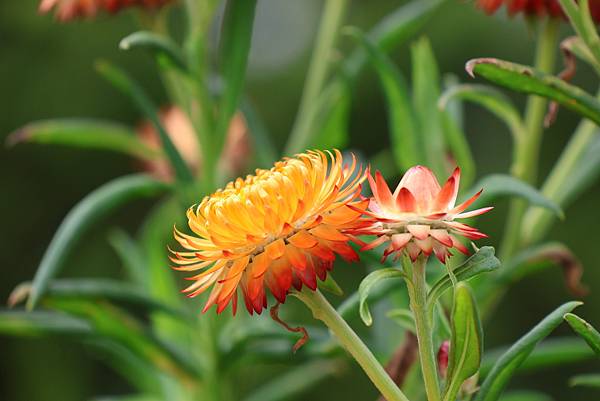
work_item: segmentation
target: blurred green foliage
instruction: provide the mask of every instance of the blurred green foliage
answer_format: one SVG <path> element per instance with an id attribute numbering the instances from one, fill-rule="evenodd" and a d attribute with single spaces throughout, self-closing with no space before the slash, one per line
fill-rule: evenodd
<path id="1" fill-rule="evenodd" d="M 4 140 L 11 131 L 33 120 L 67 117 L 87 117 L 117 120 L 135 126 L 141 117 L 129 100 L 114 91 L 93 69 L 94 62 L 102 57 L 127 68 L 160 105 L 166 98 L 151 58 L 143 52 L 128 53 L 118 50 L 118 41 L 135 30 L 132 13 L 124 13 L 91 21 L 60 24 L 36 13 L 37 0 L 0 1 L 0 112 L 0 139 Z M 0 260 L 4 275 L 0 285 L 0 298 L 5 299 L 16 284 L 33 277 L 43 253 L 62 218 L 75 203 L 97 187 L 115 177 L 135 171 L 136 166 L 125 156 L 95 151 L 31 145 L 0 149 L 0 180 L 3 221 Z M 311 33 L 318 22 L 320 1 L 305 1 L 300 8 L 293 0 L 260 0 L 256 23 L 268 32 L 257 36 L 254 52 L 285 47 L 286 40 L 295 46 L 286 52 L 286 58 L 257 61 L 261 55 L 252 57 L 246 89 L 280 149 L 292 127 L 310 52 Z M 13 401 L 61 400 L 65 401 L 89 399 L 96 394 L 127 394 L 130 388 L 87 348 L 62 339 L 10 339 L 1 337 L 0 398 Z M 472 2 L 456 1 L 435 16 L 422 33 L 429 38 L 441 72 L 455 74 L 461 81 L 471 82 L 464 70 L 465 61 L 474 57 L 493 56 L 525 64 L 531 64 L 535 34 L 521 18 L 508 19 L 504 14 L 489 17 L 474 9 Z M 558 269 L 529 277 L 513 287 L 493 316 L 495 331 L 486 331 L 486 349 L 514 341 L 549 312 L 549 305 L 558 305 L 570 299 Z M 600 274 L 596 247 L 599 238 L 594 224 L 600 219 L 597 203 L 600 195 L 598 183 L 565 211 L 566 219 L 554 225 L 549 237 L 567 244 L 586 268 L 583 278 L 592 291 L 577 312 L 598 327 L 600 311 Z M 75 251 L 64 275 L 71 277 L 90 276 L 121 277 L 118 260 L 107 240 L 109 230 L 116 225 L 134 230 L 152 203 L 141 201 L 130 205 L 91 231 Z M 377 83 L 377 76 L 371 69 L 359 79 L 351 108 L 349 148 L 369 156 L 390 147 L 384 99 Z M 511 141 L 505 126 L 473 104 L 466 105 L 466 129 L 476 162 L 478 177 L 508 169 Z M 584 387 L 567 388 L 568 377 L 591 370 L 584 365 L 575 368 L 559 367 L 517 378 L 511 387 L 543 388 L 557 399 L 590 400 L 595 390 Z M 323 384 L 311 392 L 310 400 L 332 399 L 332 388 L 344 390 L 335 392 L 335 398 L 374 399 L 374 391 L 363 374 L 354 367 L 335 376 L 336 385 Z M 576 115 L 562 109 L 555 124 L 545 134 L 541 155 L 540 180 L 544 178 L 565 145 L 578 120 Z M 395 1 L 352 2 L 347 22 L 366 30 L 399 4 Z M 491 237 L 480 245 L 497 245 L 503 228 L 507 203 L 505 199 L 479 224 Z M 356 288 L 365 271 L 344 266 L 345 272 L 338 280 L 345 289 Z M 582 64 L 573 82 L 593 93 L 595 80 L 590 69 Z M 410 76 L 410 45 L 390 54 L 406 76 Z M 300 15 L 302 22 L 279 35 L 273 34 Z M 356 44 L 346 36 L 339 51 L 344 52 Z M 524 96 L 507 93 L 519 107 L 524 103 Z M 559 334 L 569 333 L 568 327 L 561 327 Z M 522 299 L 528 299 L 527 309 L 522 307 Z M 275 2 L 289 3 L 289 9 Z"/>

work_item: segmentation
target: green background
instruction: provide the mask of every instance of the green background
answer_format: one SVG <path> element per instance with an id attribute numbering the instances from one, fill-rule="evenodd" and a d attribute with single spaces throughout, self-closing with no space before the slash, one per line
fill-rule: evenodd
<path id="1" fill-rule="evenodd" d="M 50 17 L 36 14 L 37 0 L 0 1 L 0 140 L 29 121 L 57 117 L 85 117 L 108 118 L 135 125 L 139 117 L 130 103 L 94 73 L 93 62 L 102 57 L 124 66 L 141 81 L 156 100 L 165 100 L 151 57 L 139 52 L 125 53 L 117 49 L 118 40 L 135 30 L 135 18 L 129 11 L 113 17 L 103 16 L 94 21 L 58 24 Z M 0 299 L 5 299 L 15 285 L 32 277 L 56 227 L 72 206 L 88 192 L 113 178 L 135 170 L 135 163 L 123 156 L 102 152 L 75 150 L 55 146 L 21 145 L 12 148 L 0 147 L 0 210 L 2 214 L 0 249 Z M 257 33 L 247 90 L 280 147 L 293 122 L 320 8 L 321 1 L 270 0 L 260 2 L 257 24 L 264 30 Z M 53 400 L 67 401 L 91 399 L 93 395 L 128 393 L 128 386 L 86 348 L 66 340 L 0 338 L 0 400 L 22 401 Z M 473 1 L 457 1 L 441 10 L 422 33 L 430 38 L 442 72 L 453 73 L 464 81 L 470 81 L 463 69 L 466 59 L 491 56 L 527 64 L 533 59 L 534 31 L 522 18 L 507 18 L 504 12 L 490 18 L 474 8 Z M 512 342 L 557 305 L 571 298 L 563 286 L 561 271 L 557 268 L 531 277 L 515 286 L 504 300 L 486 334 L 486 347 Z M 568 244 L 585 266 L 584 282 L 593 290 L 578 313 L 600 327 L 600 269 L 597 265 L 600 185 L 596 184 L 566 211 L 567 219 L 553 227 L 550 237 Z M 110 276 L 118 273 L 118 262 L 106 242 L 106 232 L 116 225 L 135 229 L 151 204 L 137 203 L 121 211 L 95 229 L 80 245 L 63 275 L 68 276 Z M 384 103 L 373 73 L 363 74 L 353 102 L 350 147 L 369 156 L 389 146 Z M 510 160 L 510 137 L 503 125 L 480 108 L 466 106 L 466 128 L 477 163 L 478 175 L 507 171 Z M 512 388 L 539 388 L 552 393 L 557 399 L 594 400 L 594 392 L 568 388 L 567 379 L 574 373 L 598 369 L 598 363 L 579 366 L 550 369 L 537 374 L 521 376 L 512 383 Z M 305 399 L 373 399 L 372 387 L 359 371 L 344 371 Z M 572 113 L 561 109 L 557 123 L 546 132 L 542 149 L 541 176 L 545 176 L 565 145 L 578 120 Z M 347 23 L 366 29 L 402 2 L 386 0 L 352 2 Z M 481 220 L 481 229 L 491 236 L 478 244 L 498 244 L 506 213 L 506 201 L 500 201 L 494 211 Z M 597 79 L 586 66 L 580 66 L 575 83 L 594 92 Z M 410 62 L 406 45 L 392 54 L 408 75 Z M 348 274 L 357 282 L 362 272 L 349 268 Z M 341 53 L 352 45 L 347 39 L 341 44 Z M 524 97 L 511 95 L 518 105 L 524 104 Z M 559 328 L 557 335 L 570 333 L 566 327 Z M 570 33 L 565 23 L 563 35 Z"/>

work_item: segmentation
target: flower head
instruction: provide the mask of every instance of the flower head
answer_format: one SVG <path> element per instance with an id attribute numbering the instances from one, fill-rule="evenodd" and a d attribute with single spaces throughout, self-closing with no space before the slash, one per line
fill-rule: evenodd
<path id="1" fill-rule="evenodd" d="M 56 18 L 60 21 L 64 22 L 83 17 L 92 17 L 102 10 L 111 13 L 115 13 L 124 8 L 133 6 L 153 9 L 161 7 L 172 0 L 42 0 L 38 8 L 40 13 L 45 14 L 54 9 Z"/>
<path id="2" fill-rule="evenodd" d="M 545 16 L 566 18 L 564 14 L 558 0 L 477 0 L 477 5 L 487 13 L 492 14 L 498 10 L 504 3 L 510 16 L 518 13 L 522 13 L 528 16 Z M 596 22 L 600 22 L 600 0 L 589 0 L 589 6 L 592 17 Z"/>
<path id="3" fill-rule="evenodd" d="M 375 178 L 368 176 L 373 196 L 370 201 L 367 220 L 371 222 L 370 226 L 353 231 L 354 234 L 377 235 L 377 239 L 363 247 L 362 250 L 368 250 L 385 243 L 389 243 L 384 252 L 384 259 L 394 253 L 399 258 L 401 251 L 406 250 L 413 261 L 422 253 L 428 256 L 433 252 L 443 264 L 451 253 L 450 249 L 454 248 L 468 255 L 468 249 L 456 238 L 462 236 L 471 239 L 477 239 L 487 237 L 476 229 L 454 220 L 480 215 L 492 209 L 488 207 L 468 212 L 464 212 L 479 196 L 481 191 L 460 205 L 455 206 L 459 187 L 460 169 L 456 168 L 442 188 L 431 170 L 422 166 L 415 166 L 407 171 L 392 194 L 380 173 L 376 171 Z"/>
<path id="4" fill-rule="evenodd" d="M 198 295 L 212 287 L 204 311 L 216 304 L 218 314 L 231 302 L 235 314 L 238 289 L 242 294 L 248 311 L 260 313 L 267 305 L 265 286 L 281 304 L 285 301 L 288 291 L 292 286 L 299 290 L 305 285 L 314 290 L 317 286 L 317 278 L 324 280 L 338 254 L 347 261 L 358 261 L 358 256 L 348 243 L 355 239 L 345 231 L 358 228 L 362 221 L 360 217 L 367 206 L 368 200 L 357 200 L 365 175 L 353 159 L 351 166 L 344 166 L 340 151 L 326 153 L 313 151 L 279 161 L 269 170 L 256 170 L 256 174 L 230 182 L 225 188 L 205 197 L 199 205 L 191 207 L 187 212 L 188 224 L 194 235 L 186 235 L 175 228 L 175 238 L 186 251 L 170 253 L 177 270 L 201 272 L 189 279 L 195 281 L 183 291 L 191 297 Z"/>

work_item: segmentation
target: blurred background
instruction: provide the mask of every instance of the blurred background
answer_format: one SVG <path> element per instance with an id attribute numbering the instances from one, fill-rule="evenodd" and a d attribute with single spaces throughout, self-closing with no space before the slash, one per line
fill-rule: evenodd
<path id="1" fill-rule="evenodd" d="M 33 120 L 60 117 L 90 117 L 111 119 L 135 126 L 140 118 L 129 101 L 96 74 L 92 64 L 103 57 L 123 66 L 141 81 L 159 104 L 165 97 L 151 57 L 142 52 L 119 52 L 118 40 L 135 30 L 134 16 L 128 12 L 87 21 L 59 24 L 50 16 L 37 14 L 38 0 L 4 1 L 0 2 L 0 135 L 1 143 L 12 131 Z M 31 279 L 58 224 L 74 204 L 93 189 L 115 177 L 134 171 L 137 167 L 129 158 L 111 153 L 70 149 L 56 146 L 19 145 L 11 149 L 0 145 L 0 209 L 3 214 L 0 247 L 0 299 L 5 300 L 16 284 Z M 260 0 L 258 8 L 246 91 L 281 148 L 293 122 L 321 8 L 320 0 Z M 21 401 L 55 400 L 70 401 L 91 399 L 93 395 L 127 393 L 128 385 L 84 347 L 64 339 L 17 339 L 0 337 L 0 400 Z M 492 18 L 475 9 L 473 1 L 459 0 L 450 4 L 433 18 L 422 33 L 430 38 L 442 73 L 453 73 L 462 81 L 470 81 L 463 68 L 469 58 L 492 56 L 526 64 L 533 59 L 534 30 L 521 18 L 508 18 L 503 11 Z M 529 277 L 513 288 L 498 309 L 491 330 L 486 331 L 486 348 L 512 342 L 557 305 L 571 298 L 565 289 L 559 268 Z M 566 220 L 555 225 L 549 237 L 567 243 L 585 266 L 583 280 L 592 290 L 579 314 L 598 327 L 600 323 L 600 269 L 598 265 L 598 232 L 593 223 L 600 221 L 600 185 L 596 184 L 566 211 Z M 134 229 L 152 204 L 140 202 L 125 208 L 100 225 L 78 246 L 63 276 L 109 276 L 118 274 L 118 262 L 106 240 L 107 231 L 116 224 Z M 350 148 L 368 157 L 389 146 L 383 97 L 371 70 L 362 75 L 353 103 Z M 467 105 L 465 126 L 477 163 L 477 175 L 507 171 L 510 161 L 510 136 L 502 123 L 475 106 Z M 587 400 L 596 399 L 588 389 L 568 389 L 567 380 L 574 373 L 590 371 L 590 364 L 521 376 L 513 382 L 512 387 L 544 388 L 558 399 Z M 562 109 L 555 124 L 546 132 L 542 149 L 541 176 L 542 180 L 565 145 L 578 120 L 576 116 Z M 329 388 L 344 388 L 353 399 L 372 399 L 372 388 L 359 370 L 340 374 L 335 386 L 323 385 L 305 398 L 313 400 L 340 399 L 344 394 L 330 392 Z M 366 29 L 402 2 L 386 0 L 353 1 L 347 23 Z M 507 201 L 501 201 L 494 212 L 481 219 L 481 229 L 491 237 L 478 243 L 496 245 L 505 220 Z M 586 66 L 580 65 L 574 83 L 594 92 L 597 80 Z M 408 76 L 410 65 L 408 45 L 391 54 Z M 345 38 L 340 48 L 340 57 L 354 44 Z M 347 273 L 356 284 L 364 273 L 357 271 Z M 509 94 L 522 107 L 525 97 Z M 564 326 L 556 335 L 569 332 Z M 569 29 L 565 23 L 563 34 Z"/>

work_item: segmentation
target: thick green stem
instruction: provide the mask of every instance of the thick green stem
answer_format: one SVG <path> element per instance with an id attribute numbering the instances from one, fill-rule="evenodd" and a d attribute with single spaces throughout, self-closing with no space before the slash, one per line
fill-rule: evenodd
<path id="1" fill-rule="evenodd" d="M 331 331 L 337 338 L 341 344 L 352 356 L 365 372 L 370 379 L 387 401 L 408 401 L 408 399 L 393 381 L 388 374 L 363 342 L 319 291 L 304 290 L 300 292 L 293 292 L 292 294 L 302 301 L 312 312 L 315 318 L 322 321 Z"/>
<path id="2" fill-rule="evenodd" d="M 315 45 L 295 122 L 285 150 L 285 154 L 291 154 L 303 151 L 306 147 L 310 145 L 311 121 L 312 121 L 311 106 L 317 101 L 326 79 L 332 57 L 331 56 L 345 12 L 347 6 L 348 0 L 328 0 L 325 4 Z"/>
<path id="3" fill-rule="evenodd" d="M 540 147 L 543 130 L 543 122 L 547 107 L 547 102 L 544 98 L 532 95 L 528 99 L 525 118 L 526 135 L 515 143 L 514 161 L 510 172 L 516 177 L 533 184 L 536 180 Z M 555 63 L 557 51 L 559 20 L 555 18 L 548 18 L 540 32 L 537 43 L 535 66 L 537 70 L 547 73 L 552 73 Z M 501 260 L 508 260 L 518 249 L 520 242 L 520 227 L 527 205 L 524 200 L 513 200 L 511 204 L 501 248 Z"/>
<path id="4" fill-rule="evenodd" d="M 412 285 L 408 285 L 408 289 L 410 301 L 410 307 L 413 312 L 417 334 L 421 367 L 423 377 L 428 401 L 440 401 L 441 397 L 436 362 L 436 354 L 433 343 L 431 317 L 427 310 L 427 287 L 425 274 L 426 266 L 426 258 L 421 255 L 413 265 L 412 269 Z"/>

